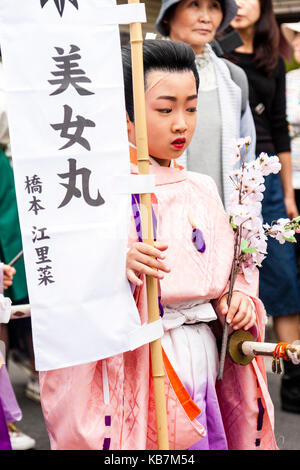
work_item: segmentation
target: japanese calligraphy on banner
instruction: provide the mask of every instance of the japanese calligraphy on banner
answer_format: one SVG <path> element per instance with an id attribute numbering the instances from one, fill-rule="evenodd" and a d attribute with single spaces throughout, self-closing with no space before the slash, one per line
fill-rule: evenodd
<path id="1" fill-rule="evenodd" d="M 89 362 L 111 356 L 139 346 L 161 336 L 161 324 L 142 326 L 125 273 L 126 252 L 130 217 L 130 171 L 118 22 L 145 21 L 144 5 L 115 5 L 115 0 L 0 0 L 0 37 L 8 104 L 8 112 L 16 187 L 31 308 L 36 365 L 38 370 L 48 370 Z"/>

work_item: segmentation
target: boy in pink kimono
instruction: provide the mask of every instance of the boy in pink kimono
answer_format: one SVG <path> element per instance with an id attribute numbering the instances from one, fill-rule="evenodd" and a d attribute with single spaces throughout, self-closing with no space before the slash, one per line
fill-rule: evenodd
<path id="1" fill-rule="evenodd" d="M 211 325 L 218 317 L 223 323 L 226 314 L 231 327 L 254 331 L 258 341 L 263 341 L 265 312 L 257 294 L 258 285 L 248 285 L 241 276 L 236 283 L 232 302 L 229 311 L 227 307 L 228 283 L 233 256 L 233 234 L 214 183 L 210 177 L 188 172 L 176 165 L 175 161 L 184 151 L 190 143 L 196 123 L 197 94 L 199 79 L 194 63 L 194 53 L 187 44 L 168 41 L 148 41 L 144 43 L 145 88 L 149 151 L 151 162 L 150 172 L 155 175 L 156 189 L 153 204 L 156 239 L 160 241 L 153 248 L 141 242 L 139 227 L 133 225 L 130 235 L 126 269 L 128 280 L 134 285 L 134 294 L 142 321 L 147 321 L 145 275 L 155 276 L 160 281 L 164 332 L 162 343 L 166 377 L 165 381 L 170 449 L 276 449 L 273 427 L 273 408 L 267 388 L 263 359 L 254 359 L 251 364 L 245 367 L 235 365 L 227 358 L 223 381 L 216 384 L 218 365 L 218 353 Z M 133 351 L 89 364 L 41 373 L 41 399 L 46 423 L 53 449 L 157 449 L 153 389 L 150 371 L 149 344 Z M 132 173 L 137 173 L 135 146 L 135 130 L 132 91 L 131 56 L 129 46 L 123 49 L 123 61 L 128 134 L 131 145 Z M 138 213 L 138 197 L 133 197 L 135 220 Z"/>

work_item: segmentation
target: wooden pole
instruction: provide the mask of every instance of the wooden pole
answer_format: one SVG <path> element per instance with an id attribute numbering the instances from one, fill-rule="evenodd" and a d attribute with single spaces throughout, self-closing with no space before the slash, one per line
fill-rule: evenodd
<path id="1" fill-rule="evenodd" d="M 229 335 L 228 346 L 228 355 L 234 363 L 245 366 L 251 363 L 255 356 L 268 356 L 276 358 L 282 357 L 286 360 L 290 360 L 287 353 L 289 352 L 296 356 L 299 361 L 300 357 L 300 342 L 288 343 L 272 343 L 258 342 L 254 341 L 254 337 L 248 331 L 238 330 Z"/>
<path id="2" fill-rule="evenodd" d="M 243 341 L 241 345 L 241 350 L 245 356 L 273 356 L 275 348 L 276 348 L 277 344 L 271 343 L 264 343 L 247 341 Z M 289 344 L 284 348 L 288 351 L 295 352 L 297 355 L 298 359 L 300 359 L 300 345 Z"/>
<path id="3" fill-rule="evenodd" d="M 23 251 L 20 251 L 8 264 L 9 266 L 13 266 L 23 255 Z"/>
<path id="4" fill-rule="evenodd" d="M 31 313 L 30 304 L 21 304 L 19 305 L 13 305 L 11 308 L 11 315 L 10 319 L 17 319 L 21 318 L 30 317 L 31 315 Z"/>
<path id="5" fill-rule="evenodd" d="M 143 37 L 141 23 L 134 23 L 130 25 L 130 38 L 132 58 L 133 91 L 134 99 L 134 107 L 138 169 L 140 174 L 149 174 L 149 160 L 146 117 L 144 82 L 143 51 Z M 159 339 L 150 343 L 152 372 L 154 391 L 158 444 L 158 450 L 169 450 L 169 446 L 167 416 L 165 390 L 165 378 L 162 353 L 161 340 Z M 140 199 L 142 232 L 143 236 L 143 242 L 148 244 L 154 247 L 153 234 L 151 199 L 151 194 L 141 194 Z M 149 323 L 159 320 L 158 292 L 157 279 L 146 275 L 147 296 L 148 306 L 148 319 Z M 128 4 L 139 3 L 139 0 L 128 0 Z"/>

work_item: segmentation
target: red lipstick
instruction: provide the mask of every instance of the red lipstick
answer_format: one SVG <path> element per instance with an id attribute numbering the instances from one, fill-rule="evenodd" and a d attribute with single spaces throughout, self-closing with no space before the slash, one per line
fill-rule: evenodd
<path id="1" fill-rule="evenodd" d="M 184 137 L 183 138 L 179 138 L 173 141 L 171 144 L 173 146 L 177 149 L 181 149 L 185 146 L 186 140 Z"/>

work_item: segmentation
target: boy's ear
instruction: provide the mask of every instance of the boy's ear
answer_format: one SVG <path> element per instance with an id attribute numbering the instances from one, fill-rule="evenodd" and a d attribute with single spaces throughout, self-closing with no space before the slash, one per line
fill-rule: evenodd
<path id="1" fill-rule="evenodd" d="M 128 112 L 126 110 L 126 121 L 127 125 L 128 139 L 131 143 L 135 145 L 136 144 L 135 133 L 135 124 L 130 120 Z"/>

